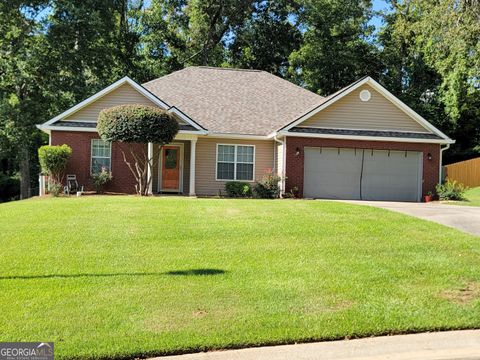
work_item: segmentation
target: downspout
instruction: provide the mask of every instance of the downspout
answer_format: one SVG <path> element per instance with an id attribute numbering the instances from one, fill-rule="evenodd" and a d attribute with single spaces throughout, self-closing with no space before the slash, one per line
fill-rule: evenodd
<path id="1" fill-rule="evenodd" d="M 442 182 L 442 177 L 443 159 L 443 151 L 447 150 L 450 148 L 450 144 L 449 143 L 444 147 L 443 148 L 440 144 L 440 160 L 439 165 L 440 163 L 439 170 L 439 184 L 443 183 Z"/>
<path id="2" fill-rule="evenodd" d="M 285 174 L 286 168 L 285 164 L 286 156 L 285 157 L 286 151 L 286 141 L 282 141 L 277 138 L 277 134 L 276 132 L 273 138 L 274 140 L 282 145 L 282 154 L 277 154 L 277 161 L 276 168 L 278 165 L 278 156 L 282 155 L 282 171 L 280 175 L 281 177 L 281 183 L 280 188 L 281 186 L 281 192 L 284 193 L 285 191 Z"/>

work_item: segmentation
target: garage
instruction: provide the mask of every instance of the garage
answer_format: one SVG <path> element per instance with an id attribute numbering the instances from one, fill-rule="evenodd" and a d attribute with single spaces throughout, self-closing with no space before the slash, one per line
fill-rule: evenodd
<path id="1" fill-rule="evenodd" d="M 304 147 L 304 196 L 312 198 L 370 200 L 403 201 L 420 201 L 422 184 L 422 153 L 417 151 L 376 150 L 368 149 L 336 148 Z"/>

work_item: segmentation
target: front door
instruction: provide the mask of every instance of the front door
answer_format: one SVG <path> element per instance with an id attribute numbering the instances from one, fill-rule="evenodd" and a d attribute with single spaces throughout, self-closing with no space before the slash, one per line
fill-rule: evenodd
<path id="1" fill-rule="evenodd" d="M 180 177 L 180 146 L 163 146 L 162 163 L 162 191 L 179 191 Z"/>

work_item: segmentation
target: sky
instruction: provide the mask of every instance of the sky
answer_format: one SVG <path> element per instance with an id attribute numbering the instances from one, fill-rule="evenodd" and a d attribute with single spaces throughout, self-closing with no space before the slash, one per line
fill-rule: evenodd
<path id="1" fill-rule="evenodd" d="M 373 10 L 376 11 L 380 11 L 384 10 L 389 9 L 389 7 L 385 0 L 373 0 Z M 376 15 L 370 22 L 370 24 L 374 25 L 377 29 L 382 25 L 381 17 L 377 16 Z"/>

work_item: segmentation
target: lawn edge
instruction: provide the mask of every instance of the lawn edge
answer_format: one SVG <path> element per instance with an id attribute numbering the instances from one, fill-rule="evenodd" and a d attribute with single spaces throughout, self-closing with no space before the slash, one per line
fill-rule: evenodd
<path id="1" fill-rule="evenodd" d="M 203 346 L 178 350 L 166 351 L 159 351 L 135 352 L 115 355 L 89 356 L 62 356 L 58 358 L 61 360 L 119 360 L 145 359 L 201 353 L 208 352 L 216 352 L 273 346 L 305 344 L 320 342 L 330 342 L 344 340 L 350 340 L 363 339 L 375 337 L 405 335 L 426 333 L 468 330 L 480 330 L 480 325 L 476 326 L 444 326 L 428 328 L 415 328 L 404 330 L 388 330 L 362 334 L 351 334 L 339 336 L 313 337 L 300 338 L 296 340 L 287 340 L 269 341 L 254 343 L 236 343 L 225 346 Z"/>

